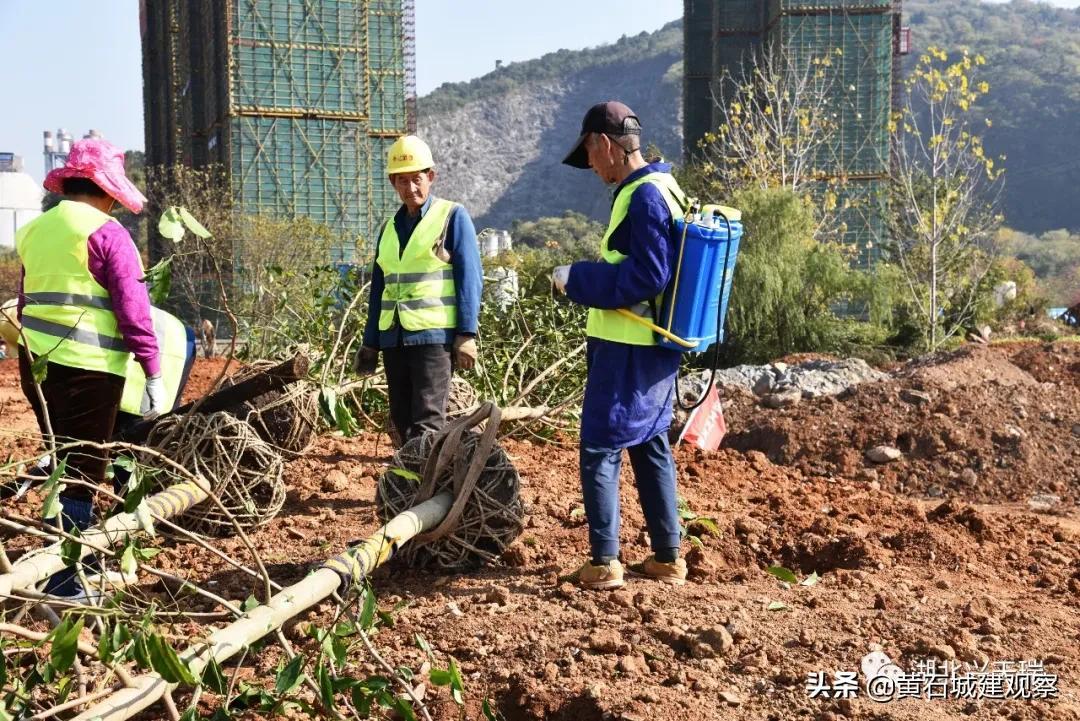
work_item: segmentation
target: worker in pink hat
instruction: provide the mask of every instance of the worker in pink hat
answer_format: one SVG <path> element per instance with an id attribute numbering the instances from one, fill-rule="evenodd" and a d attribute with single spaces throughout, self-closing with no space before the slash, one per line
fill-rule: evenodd
<path id="1" fill-rule="evenodd" d="M 59 449 L 55 462 L 65 464 L 64 476 L 98 484 L 105 482 L 107 455 L 80 442 L 103 443 L 112 437 L 132 354 L 145 376 L 146 413 L 152 415 L 168 409 L 162 366 L 140 254 L 128 231 L 110 215 L 118 203 L 137 215 L 147 200 L 125 175 L 123 151 L 97 137 L 74 142 L 65 166 L 51 171 L 43 182 L 46 189 L 62 196 L 60 203 L 17 231 L 15 244 L 23 267 L 18 309 L 22 329 L 20 343 L 29 352 L 19 352 L 21 385 L 44 435 L 51 429 Z M 68 482 L 61 496 L 63 528 L 89 528 L 93 519 L 93 492 L 84 486 Z M 68 597 L 81 591 L 72 573 L 54 575 L 47 592 Z M 46 358 L 40 390 L 45 403 L 42 408 L 32 368 L 41 373 L 40 358 Z"/>

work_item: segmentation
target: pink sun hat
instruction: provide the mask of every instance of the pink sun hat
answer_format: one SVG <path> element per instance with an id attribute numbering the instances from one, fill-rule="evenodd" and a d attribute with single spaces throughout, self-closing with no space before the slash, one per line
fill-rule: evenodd
<path id="1" fill-rule="evenodd" d="M 146 202 L 146 198 L 126 176 L 124 165 L 124 153 L 119 148 L 100 138 L 85 138 L 73 143 L 65 166 L 49 172 L 44 182 L 45 189 L 54 193 L 62 193 L 62 181 L 67 178 L 83 178 L 91 180 L 110 196 L 132 212 L 138 214 Z"/>

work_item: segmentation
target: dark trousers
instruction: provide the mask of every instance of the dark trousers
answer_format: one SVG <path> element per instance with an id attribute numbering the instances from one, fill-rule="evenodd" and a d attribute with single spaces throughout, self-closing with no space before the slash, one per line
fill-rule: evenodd
<path id="1" fill-rule="evenodd" d="M 678 548 L 680 544 L 680 528 L 677 509 L 675 466 L 667 434 L 664 432 L 643 443 L 627 449 L 633 470 L 641 506 L 654 552 Z M 620 505 L 619 493 L 622 449 L 584 446 L 580 450 L 580 468 L 585 510 L 589 526 L 589 539 L 593 558 L 617 557 L 619 553 Z"/>
<path id="2" fill-rule="evenodd" d="M 442 345 L 415 345 L 382 349 L 389 396 L 390 414 L 395 426 L 406 441 L 428 431 L 437 431 L 444 425 L 452 370 L 450 348 Z"/>
<path id="3" fill-rule="evenodd" d="M 41 386 L 53 432 L 58 445 L 79 441 L 103 444 L 112 437 L 124 386 L 124 377 L 108 373 L 79 369 L 48 362 L 46 377 Z M 58 454 L 54 462 L 66 460 L 66 474 L 97 484 L 105 482 L 107 454 L 95 448 L 75 446 Z M 19 353 L 20 378 L 22 389 L 34 412 L 43 436 L 46 432 L 43 411 L 34 386 L 27 353 Z M 69 486 L 65 493 L 68 497 L 90 500 L 93 494 L 84 487 Z"/>

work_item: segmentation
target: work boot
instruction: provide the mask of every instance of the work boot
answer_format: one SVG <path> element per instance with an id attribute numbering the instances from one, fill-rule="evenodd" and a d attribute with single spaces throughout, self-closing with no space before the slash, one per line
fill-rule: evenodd
<path id="1" fill-rule="evenodd" d="M 678 558 L 672 562 L 663 562 L 657 561 L 655 555 L 651 555 L 641 563 L 633 564 L 629 567 L 630 574 L 651 578 L 670 585 L 685 585 L 687 576 L 687 566 L 684 558 Z"/>
<path id="2" fill-rule="evenodd" d="M 605 565 L 594 565 L 588 560 L 577 570 L 565 578 L 570 581 L 575 582 L 587 590 L 609 590 L 624 586 L 623 568 L 619 560 L 613 560 Z"/>

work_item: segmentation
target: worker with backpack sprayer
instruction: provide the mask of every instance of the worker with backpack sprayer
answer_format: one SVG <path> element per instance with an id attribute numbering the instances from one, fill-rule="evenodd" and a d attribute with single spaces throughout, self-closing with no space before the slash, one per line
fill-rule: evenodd
<path id="1" fill-rule="evenodd" d="M 586 516 L 588 520 L 591 556 L 572 576 L 585 589 L 609 589 L 624 586 L 623 569 L 619 559 L 619 480 L 623 449 L 628 451 L 654 554 L 629 568 L 631 572 L 674 585 L 686 583 L 686 562 L 679 557 L 680 537 L 674 460 L 667 436 L 681 352 L 659 346 L 652 325 L 627 316 L 627 311 L 646 320 L 653 317 L 664 291 L 673 280 L 676 249 L 674 220 L 683 216 L 687 200 L 664 162 L 646 162 L 641 153 L 639 118 L 626 105 L 612 101 L 593 106 L 585 115 L 578 140 L 563 162 L 573 167 L 593 170 L 605 183 L 615 186 L 611 217 L 601 245 L 602 261 L 581 261 L 554 269 L 553 284 L 573 301 L 588 307 L 588 376 L 582 413 L 580 468 Z"/>

